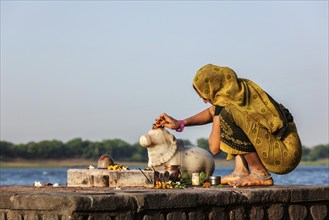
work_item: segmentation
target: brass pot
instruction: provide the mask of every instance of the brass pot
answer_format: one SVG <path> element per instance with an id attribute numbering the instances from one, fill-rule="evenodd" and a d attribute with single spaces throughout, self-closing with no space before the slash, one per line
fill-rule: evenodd
<path id="1" fill-rule="evenodd" d="M 166 170 L 169 174 L 169 180 L 174 181 L 179 181 L 181 179 L 182 175 L 182 173 L 180 169 L 180 165 L 165 165 L 164 168 L 164 172 L 166 172 Z"/>

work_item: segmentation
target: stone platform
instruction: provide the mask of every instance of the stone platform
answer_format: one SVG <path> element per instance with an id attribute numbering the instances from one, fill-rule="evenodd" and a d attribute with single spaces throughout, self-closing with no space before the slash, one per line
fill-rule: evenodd
<path id="1" fill-rule="evenodd" d="M 329 218 L 328 210 L 329 206 L 329 186 L 282 186 L 233 188 L 228 186 L 208 188 L 166 189 L 156 189 L 141 187 L 124 187 L 119 190 L 109 187 L 53 187 L 3 186 L 0 190 L 0 220 L 23 219 L 51 219 L 61 220 L 76 219 L 80 220 L 103 219 L 135 219 L 146 220 L 150 219 L 165 220 L 184 219 L 188 220 L 217 219 L 240 219 L 265 220 L 296 219 L 300 220 L 307 219 L 313 219 L 320 220 Z"/>
<path id="2" fill-rule="evenodd" d="M 122 187 L 137 186 L 153 187 L 154 183 L 155 171 L 126 170 L 119 171 L 119 170 L 95 169 L 69 169 L 67 172 L 67 186 L 72 187 Z"/>

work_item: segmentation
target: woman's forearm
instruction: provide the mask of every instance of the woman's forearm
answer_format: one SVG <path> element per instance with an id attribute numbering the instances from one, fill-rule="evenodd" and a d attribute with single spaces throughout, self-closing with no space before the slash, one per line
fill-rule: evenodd
<path id="1" fill-rule="evenodd" d="M 208 140 L 209 145 L 209 149 L 212 154 L 215 155 L 219 153 L 220 153 L 220 122 L 219 117 L 218 115 L 213 117 L 213 123 L 211 133 Z"/>
<path id="2" fill-rule="evenodd" d="M 185 127 L 186 126 L 203 125 L 212 122 L 213 118 L 213 116 L 211 112 L 213 107 L 210 107 L 199 113 L 195 115 L 184 120 Z"/>
<path id="3" fill-rule="evenodd" d="M 208 140 L 210 152 L 214 155 L 219 153 L 220 151 L 220 123 L 219 116 L 214 116 L 214 107 L 212 106 L 203 111 L 191 117 L 184 120 L 185 127 L 186 126 L 202 125 L 207 124 L 213 122 L 211 133 Z"/>

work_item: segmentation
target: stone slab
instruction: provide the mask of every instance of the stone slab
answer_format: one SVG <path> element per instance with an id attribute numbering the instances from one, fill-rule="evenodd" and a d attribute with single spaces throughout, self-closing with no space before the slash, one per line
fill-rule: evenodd
<path id="1" fill-rule="evenodd" d="M 123 187 L 119 189 L 111 187 L 59 187 L 45 186 L 41 187 L 21 186 L 0 187 L 0 220 L 23 219 L 116 219 L 222 219 L 328 219 L 329 197 L 328 192 L 329 186 L 282 186 L 260 187 L 245 187 L 233 188 L 229 186 L 207 188 L 197 187 L 192 187 L 185 189 L 160 189 L 141 187 Z M 293 196 L 301 194 L 305 196 Z M 285 191 L 289 196 L 284 195 Z"/>
<path id="2" fill-rule="evenodd" d="M 132 187 L 130 186 L 153 187 L 154 185 L 154 179 L 155 175 L 154 171 L 143 171 L 143 173 L 139 170 L 118 170 L 96 169 L 69 169 L 67 172 L 67 186 L 72 187 Z"/>

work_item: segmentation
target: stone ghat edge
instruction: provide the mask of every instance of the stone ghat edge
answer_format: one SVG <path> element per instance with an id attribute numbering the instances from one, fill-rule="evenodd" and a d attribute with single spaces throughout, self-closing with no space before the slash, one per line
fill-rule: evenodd
<path id="1" fill-rule="evenodd" d="M 328 219 L 329 197 L 329 186 L 283 186 L 234 188 L 226 186 L 219 188 L 159 189 L 154 189 L 139 187 L 122 188 L 120 191 L 109 188 L 54 187 L 39 187 L 9 186 L 0 188 L 0 219 L 100 219 L 223 219 L 238 219 L 242 218 L 253 219 Z"/>

